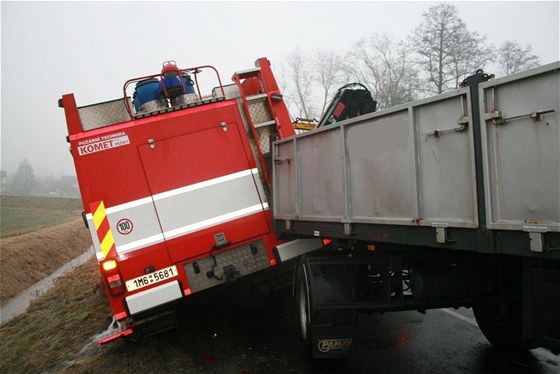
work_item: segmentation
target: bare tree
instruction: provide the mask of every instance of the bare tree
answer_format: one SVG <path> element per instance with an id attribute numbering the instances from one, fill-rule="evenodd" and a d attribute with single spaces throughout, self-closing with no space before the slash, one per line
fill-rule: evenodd
<path id="1" fill-rule="evenodd" d="M 286 78 L 285 82 L 286 86 L 284 94 L 290 103 L 294 105 L 298 112 L 298 116 L 306 118 L 312 118 L 317 115 L 317 110 L 313 103 L 313 76 L 311 64 L 305 57 L 302 52 L 298 49 L 289 54 L 287 59 Z"/>
<path id="2" fill-rule="evenodd" d="M 418 56 L 418 64 L 427 75 L 429 82 L 434 86 L 427 91 L 438 94 L 450 89 L 456 88 L 464 76 L 472 73 L 479 68 L 484 68 L 486 64 L 492 60 L 494 56 L 493 50 L 485 45 L 485 38 L 474 32 L 468 32 L 465 23 L 459 18 L 455 5 L 445 4 L 440 4 L 429 8 L 423 15 L 423 21 L 415 30 L 408 43 Z"/>
<path id="3" fill-rule="evenodd" d="M 401 45 L 396 44 L 393 40 L 385 35 L 376 35 L 367 39 L 363 39 L 355 43 L 348 57 L 349 64 L 348 70 L 351 77 L 369 88 L 378 104 L 380 110 L 416 99 L 419 83 L 417 72 L 407 55 L 406 49 Z"/>
<path id="4" fill-rule="evenodd" d="M 512 41 L 506 41 L 501 46 L 498 53 L 499 54 L 498 61 L 501 75 L 508 75 L 512 74 L 535 67 L 539 65 L 539 59 L 537 55 L 531 54 L 532 50 L 531 44 L 524 49 L 516 42 Z"/>
<path id="5" fill-rule="evenodd" d="M 34 191 L 36 187 L 36 183 L 33 168 L 30 162 L 25 158 L 19 165 L 15 174 L 11 182 L 11 191 L 17 194 L 22 195 L 30 195 Z"/>
<path id="6" fill-rule="evenodd" d="M 312 64 L 314 81 L 320 86 L 322 93 L 322 101 L 320 113 L 323 113 L 328 102 L 335 92 L 336 88 L 344 83 L 346 83 L 344 77 L 344 66 L 342 57 L 330 50 L 320 50 L 317 53 L 313 63 Z"/>

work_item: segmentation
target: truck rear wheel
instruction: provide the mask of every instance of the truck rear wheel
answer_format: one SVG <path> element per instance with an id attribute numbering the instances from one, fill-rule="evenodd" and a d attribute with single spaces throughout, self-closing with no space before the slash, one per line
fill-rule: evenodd
<path id="1" fill-rule="evenodd" d="M 308 276 L 304 265 L 300 262 L 298 266 L 298 270 L 296 294 L 297 310 L 299 326 L 299 334 L 306 353 L 311 354 L 312 350 L 311 343 L 311 317 L 312 319 L 310 304 L 311 306 L 311 299 Z"/>
<path id="2" fill-rule="evenodd" d="M 522 350 L 522 310 L 520 301 L 497 301 L 478 304 L 473 306 L 473 310 L 475 317 L 480 329 L 489 342 L 495 347 L 499 349 L 512 350 Z"/>
<path id="3" fill-rule="evenodd" d="M 294 284 L 295 304 L 296 308 L 300 339 L 302 343 L 303 352 L 313 365 L 323 366 L 322 362 L 335 363 L 342 363 L 351 354 L 355 352 L 356 341 L 355 337 L 356 331 L 356 310 L 345 309 L 339 310 L 329 310 L 324 308 L 324 304 L 350 302 L 351 298 L 349 294 L 352 289 L 349 273 L 344 271 L 344 267 L 334 265 L 319 265 L 321 259 L 317 258 L 309 259 L 303 256 L 298 265 Z M 316 309 L 315 304 L 323 306 Z"/>

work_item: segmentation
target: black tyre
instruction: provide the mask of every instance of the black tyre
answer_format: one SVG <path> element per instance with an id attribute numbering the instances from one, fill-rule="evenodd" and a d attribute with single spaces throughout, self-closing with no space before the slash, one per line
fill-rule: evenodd
<path id="1" fill-rule="evenodd" d="M 499 302 L 491 302 L 478 304 L 473 306 L 474 315 L 481 331 L 490 343 L 495 347 L 499 349 L 510 350 L 522 350 L 522 310 L 520 301 L 501 301 Z"/>
<path id="2" fill-rule="evenodd" d="M 308 275 L 303 262 L 300 262 L 298 266 L 297 273 L 296 298 L 296 303 L 298 320 L 299 334 L 306 354 L 311 354 L 312 350 L 311 328 L 312 318 L 312 312 L 310 307 L 311 303 L 311 298 Z"/>

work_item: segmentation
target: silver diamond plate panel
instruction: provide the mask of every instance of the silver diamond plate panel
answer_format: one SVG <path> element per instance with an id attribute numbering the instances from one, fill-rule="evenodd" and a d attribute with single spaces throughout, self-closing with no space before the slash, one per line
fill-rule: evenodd
<path id="1" fill-rule="evenodd" d="M 200 101 L 200 100 L 197 94 L 193 93 L 188 93 L 180 95 L 173 99 L 171 99 L 171 105 L 174 106 L 178 106 L 186 104 L 194 103 Z"/>
<path id="2" fill-rule="evenodd" d="M 214 267 L 214 261 L 211 256 L 192 263 L 185 264 L 184 267 L 191 290 L 194 293 L 226 282 L 224 274 L 224 267 L 233 265 L 240 276 L 245 276 L 263 269 L 269 267 L 268 257 L 262 241 L 258 241 L 251 244 L 258 249 L 254 255 L 249 245 L 244 246 L 215 255 L 216 262 L 217 266 Z M 207 272 L 212 271 L 213 267 L 216 277 L 223 279 L 208 278 Z M 196 264 L 200 271 L 196 274 L 195 269 Z"/>
<path id="3" fill-rule="evenodd" d="M 259 145 L 263 154 L 268 154 L 270 151 L 270 137 L 271 135 L 275 137 L 277 134 L 274 124 L 270 126 L 267 126 L 259 128 L 256 129 L 257 134 L 259 139 Z"/>
<path id="4" fill-rule="evenodd" d="M 111 125 L 128 121 L 130 120 L 130 116 L 126 109 L 126 105 L 124 99 L 119 99 L 110 101 L 77 108 L 78 110 L 83 130 L 86 131 Z M 129 97 L 127 99 L 131 108 L 133 108 Z"/>
<path id="5" fill-rule="evenodd" d="M 259 125 L 261 123 L 267 122 L 273 120 L 267 103 L 266 98 L 257 100 L 251 101 L 248 102 L 248 105 L 251 117 L 255 126 Z"/>
<path id="6" fill-rule="evenodd" d="M 252 154 L 256 161 L 258 159 L 258 152 L 256 147 L 256 143 L 253 137 L 246 115 L 243 105 L 242 99 L 237 99 L 236 101 L 238 105 L 239 112 L 243 121 L 244 127 L 248 137 L 251 149 Z M 264 170 L 261 163 L 257 161 L 257 167 L 259 171 L 259 175 L 261 179 L 261 182 L 264 186 L 265 182 L 265 175 Z M 270 201 L 269 191 L 267 188 L 265 191 L 267 201 Z M 268 145 L 268 139 L 267 142 Z"/>
<path id="7" fill-rule="evenodd" d="M 223 86 L 224 91 L 226 100 L 227 99 L 240 98 L 241 96 L 238 86 L 235 84 L 229 84 L 231 85 L 227 85 Z M 220 87 L 214 87 L 212 91 L 212 96 L 215 97 L 223 97 Z"/>
<path id="8" fill-rule="evenodd" d="M 146 113 L 168 108 L 169 106 L 167 100 L 166 100 L 160 99 L 162 100 L 155 100 L 149 101 L 145 103 L 140 107 L 140 111 L 137 112 L 137 114 L 142 113 Z"/>

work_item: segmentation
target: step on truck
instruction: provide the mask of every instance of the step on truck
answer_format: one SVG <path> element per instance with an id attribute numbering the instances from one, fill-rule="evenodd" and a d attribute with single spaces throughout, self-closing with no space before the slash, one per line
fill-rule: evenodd
<path id="1" fill-rule="evenodd" d="M 270 207 L 271 141 L 296 134 L 267 58 L 259 58 L 253 68 L 234 73 L 231 84 L 223 85 L 217 69 L 208 65 L 180 69 L 174 61 L 165 61 L 160 72 L 128 80 L 123 84 L 123 96 L 119 99 L 78 107 L 73 93 L 65 95 L 58 101 L 65 113 L 71 152 L 74 162 L 84 208 L 83 216 L 92 238 L 101 276 L 113 314 L 115 334 L 98 342 L 103 344 L 121 337 L 147 335 L 167 328 L 173 324 L 173 306 L 182 299 L 253 274 L 273 274 L 279 263 L 274 254 L 292 258 L 323 245 L 318 238 L 281 242 L 274 236 Z M 201 86 L 210 84 L 212 90 L 204 95 Z"/>
<path id="2" fill-rule="evenodd" d="M 294 288 L 298 308 L 301 336 L 307 350 L 315 358 L 345 357 L 356 350 L 357 315 L 362 312 L 378 313 L 448 307 L 472 307 L 480 330 L 495 347 L 508 349 L 546 347 L 556 354 L 560 352 L 560 73 L 560 63 L 557 62 L 496 80 L 481 71 L 465 79 L 461 87 L 451 92 L 342 121 L 332 121 L 312 131 L 276 141 L 273 145 L 273 210 L 275 230 L 282 239 L 328 238 L 331 242 L 320 250 L 300 257 L 295 275 Z"/>

